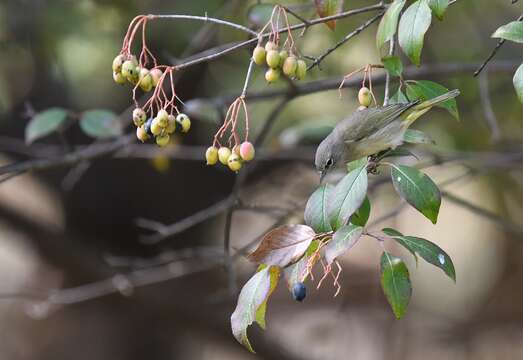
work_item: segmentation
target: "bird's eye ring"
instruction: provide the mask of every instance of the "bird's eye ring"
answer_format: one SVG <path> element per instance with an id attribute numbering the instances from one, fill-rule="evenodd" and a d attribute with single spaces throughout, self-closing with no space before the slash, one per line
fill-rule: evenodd
<path id="1" fill-rule="evenodd" d="M 329 167 L 333 165 L 333 161 L 332 158 L 329 158 L 326 163 L 327 167 Z"/>

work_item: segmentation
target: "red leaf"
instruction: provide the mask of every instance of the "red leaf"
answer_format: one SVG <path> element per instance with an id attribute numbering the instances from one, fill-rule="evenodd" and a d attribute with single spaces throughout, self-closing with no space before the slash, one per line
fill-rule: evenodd
<path id="1" fill-rule="evenodd" d="M 306 225 L 285 225 L 274 229 L 267 233 L 263 238 L 257 249 L 248 256 L 249 260 L 259 264 L 273 265 L 274 266 L 285 267 L 299 260 L 306 251 L 316 234 L 312 228 Z"/>
<path id="2" fill-rule="evenodd" d="M 344 0 L 314 0 L 316 7 L 317 12 L 320 17 L 325 17 L 334 15 L 338 14 L 343 10 L 343 6 Z M 336 25 L 336 20 L 332 20 L 325 23 L 331 30 L 334 30 Z"/>

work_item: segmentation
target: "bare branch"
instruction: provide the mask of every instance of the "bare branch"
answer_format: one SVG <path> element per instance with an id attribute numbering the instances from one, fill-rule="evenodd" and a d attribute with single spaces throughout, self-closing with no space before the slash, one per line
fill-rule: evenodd
<path id="1" fill-rule="evenodd" d="M 491 131 L 491 139 L 494 143 L 499 141 L 501 137 L 501 133 L 499 127 L 497 119 L 493 110 L 489 91 L 489 87 L 488 72 L 486 71 L 479 76 L 478 86 L 479 84 L 480 97 L 486 121 Z"/>

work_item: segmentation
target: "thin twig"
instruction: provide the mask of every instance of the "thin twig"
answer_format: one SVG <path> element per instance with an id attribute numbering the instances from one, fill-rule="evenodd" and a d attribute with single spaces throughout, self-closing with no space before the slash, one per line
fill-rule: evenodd
<path id="1" fill-rule="evenodd" d="M 493 110 L 490 96 L 489 89 L 488 71 L 484 71 L 479 77 L 478 85 L 479 87 L 480 97 L 486 121 L 491 131 L 491 140 L 495 143 L 499 141 L 501 137 L 501 134 L 497 119 Z"/>
<path id="2" fill-rule="evenodd" d="M 206 22 L 210 23 L 214 23 L 231 27 L 242 31 L 254 36 L 258 36 L 257 32 L 242 25 L 220 19 L 210 17 L 206 16 L 179 15 L 147 15 L 151 19 L 181 19 L 194 20 Z"/>

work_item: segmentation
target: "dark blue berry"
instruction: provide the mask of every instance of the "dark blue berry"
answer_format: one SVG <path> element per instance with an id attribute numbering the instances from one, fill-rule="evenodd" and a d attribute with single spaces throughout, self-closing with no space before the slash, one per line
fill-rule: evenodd
<path id="1" fill-rule="evenodd" d="M 306 287 L 304 283 L 300 282 L 294 284 L 292 291 L 293 298 L 297 301 L 303 301 L 306 296 Z"/>
<path id="2" fill-rule="evenodd" d="M 151 130 L 151 126 L 153 119 L 154 118 L 149 118 L 145 123 L 144 125 L 146 133 L 151 137 L 155 137 L 154 136 Z"/>

